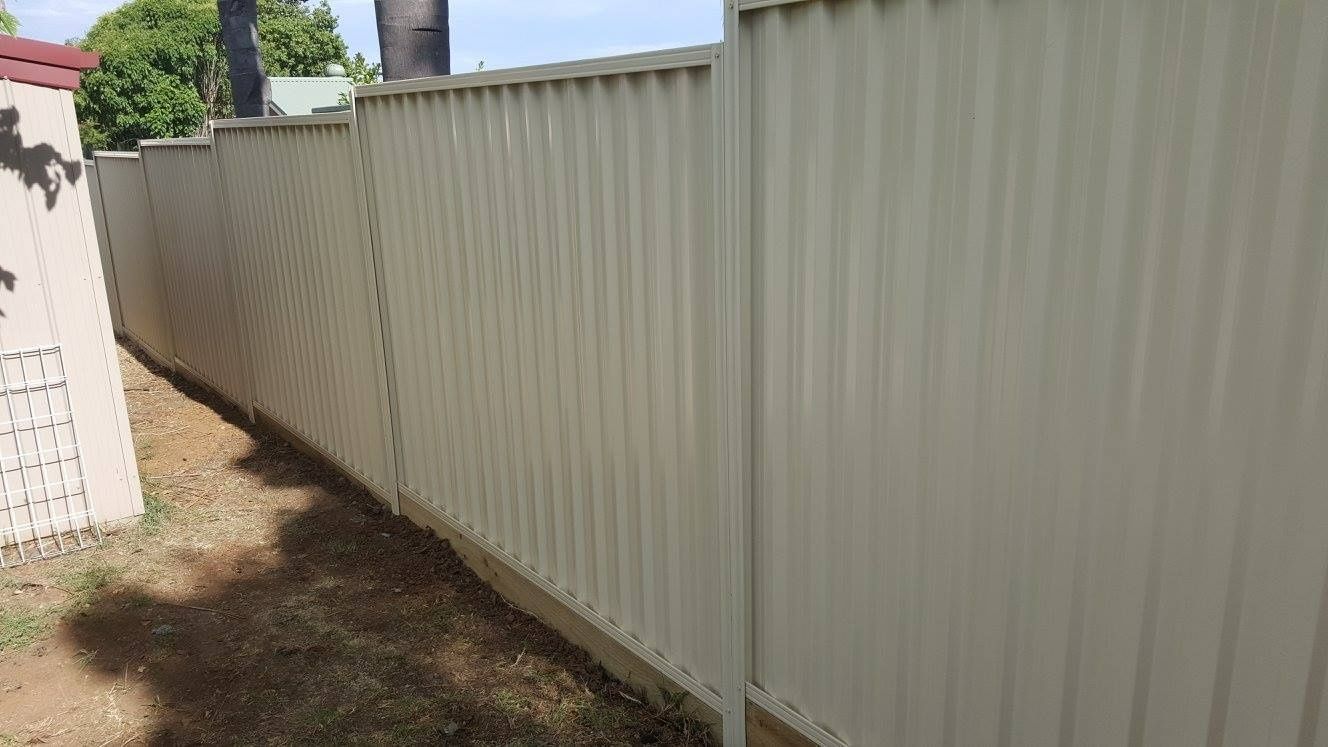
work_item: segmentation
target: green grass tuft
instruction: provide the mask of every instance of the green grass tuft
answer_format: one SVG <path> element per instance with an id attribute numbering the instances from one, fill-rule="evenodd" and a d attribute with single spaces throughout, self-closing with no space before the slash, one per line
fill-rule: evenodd
<path id="1" fill-rule="evenodd" d="M 338 557 L 347 557 L 355 553 L 358 549 L 358 544 L 352 540 L 340 538 L 336 538 L 325 543 L 326 550 L 332 555 Z"/>
<path id="2" fill-rule="evenodd" d="M 140 520 L 140 529 L 145 535 L 154 536 L 162 531 L 175 510 L 174 506 L 152 492 L 145 486 L 143 493 L 145 511 Z"/>
<path id="3" fill-rule="evenodd" d="M 21 649 L 29 645 L 41 637 L 45 631 L 46 625 L 45 616 L 37 612 L 24 610 L 0 610 L 0 651 Z"/>
<path id="4" fill-rule="evenodd" d="M 516 716 L 527 712 L 531 705 L 529 699 L 517 692 L 505 688 L 494 691 L 493 701 L 496 708 L 508 716 Z"/>
<path id="5" fill-rule="evenodd" d="M 305 730 L 324 733 L 334 730 L 345 714 L 340 709 L 318 706 L 313 706 L 298 715 L 297 721 Z"/>
<path id="6" fill-rule="evenodd" d="M 124 574 L 125 568 L 109 564 L 102 561 L 94 561 L 88 565 L 68 572 L 60 576 L 60 586 L 78 599 L 84 599 L 107 586 Z"/>

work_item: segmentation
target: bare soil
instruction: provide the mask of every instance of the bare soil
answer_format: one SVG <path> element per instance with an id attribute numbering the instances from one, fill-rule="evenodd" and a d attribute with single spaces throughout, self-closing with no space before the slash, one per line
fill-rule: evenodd
<path id="1" fill-rule="evenodd" d="M 474 576 L 444 542 L 391 513 L 339 474 L 256 428 L 221 400 L 122 348 L 120 359 L 149 512 L 142 523 L 112 534 L 101 548 L 0 572 L 0 744 L 683 744 L 709 741 L 704 726 L 672 708 L 659 708 L 621 684 L 543 624 L 510 605 Z"/>

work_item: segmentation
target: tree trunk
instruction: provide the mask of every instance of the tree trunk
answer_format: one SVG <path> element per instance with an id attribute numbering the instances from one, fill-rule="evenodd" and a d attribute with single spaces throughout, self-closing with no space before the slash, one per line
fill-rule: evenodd
<path id="1" fill-rule="evenodd" d="M 258 45 L 257 12 L 257 0 L 216 0 L 221 21 L 222 39 L 226 50 L 234 105 L 237 118 L 267 116 L 271 99 L 271 88 L 263 67 Z"/>
<path id="2" fill-rule="evenodd" d="M 450 74 L 450 46 L 447 0 L 375 0 L 375 9 L 381 56 L 383 79 L 387 81 Z"/>

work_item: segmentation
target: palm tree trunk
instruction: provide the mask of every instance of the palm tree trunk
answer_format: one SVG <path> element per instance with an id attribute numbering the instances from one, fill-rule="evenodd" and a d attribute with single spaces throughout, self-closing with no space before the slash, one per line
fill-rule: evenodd
<path id="1" fill-rule="evenodd" d="M 450 74 L 450 45 L 447 0 L 374 0 L 384 81 Z"/>
<path id="2" fill-rule="evenodd" d="M 222 39 L 226 50 L 236 117 L 261 117 L 267 115 L 271 100 L 271 88 L 264 70 L 258 45 L 257 14 L 257 0 L 216 0 L 221 21 Z"/>

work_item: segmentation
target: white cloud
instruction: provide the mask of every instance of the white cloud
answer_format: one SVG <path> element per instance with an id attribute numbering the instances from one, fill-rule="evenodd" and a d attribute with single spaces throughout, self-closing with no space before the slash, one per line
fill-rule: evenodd
<path id="1" fill-rule="evenodd" d="M 121 5 L 122 0 L 62 0 L 55 2 L 44 0 L 11 0 L 8 4 L 10 11 L 21 19 L 41 19 L 77 21 L 88 26 L 99 16 Z"/>

